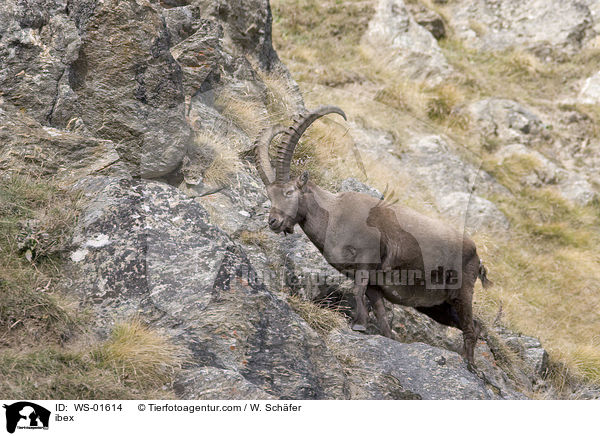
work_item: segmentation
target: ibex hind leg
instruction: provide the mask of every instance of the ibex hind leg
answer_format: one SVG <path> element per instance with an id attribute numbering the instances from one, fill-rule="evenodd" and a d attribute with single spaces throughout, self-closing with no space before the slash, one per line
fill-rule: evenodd
<path id="1" fill-rule="evenodd" d="M 366 293 L 375 313 L 380 331 L 384 336 L 389 338 L 394 339 L 393 333 L 390 327 L 387 319 L 385 307 L 383 301 L 383 296 L 382 292 L 378 289 L 373 287 L 368 287 Z"/>
<path id="2" fill-rule="evenodd" d="M 473 293 L 473 289 L 476 276 L 470 277 L 472 274 L 463 274 L 463 280 L 462 285 L 457 297 L 450 302 L 458 314 L 460 328 L 463 332 L 464 347 L 463 354 L 469 365 L 474 367 L 474 351 L 476 344 L 479 331 L 474 322 L 472 309 Z"/>
<path id="3" fill-rule="evenodd" d="M 367 310 L 365 294 L 366 289 L 366 285 L 355 284 L 354 289 L 354 294 L 356 302 L 356 310 L 355 317 L 352 324 L 352 330 L 361 332 L 365 332 L 367 323 L 368 315 L 368 310 Z"/>

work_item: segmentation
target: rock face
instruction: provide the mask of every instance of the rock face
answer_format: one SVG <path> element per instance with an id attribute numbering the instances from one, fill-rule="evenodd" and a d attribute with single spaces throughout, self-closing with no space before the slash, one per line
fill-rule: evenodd
<path id="1" fill-rule="evenodd" d="M 82 217 L 82 224 L 75 236 L 76 249 L 71 254 L 74 282 L 70 287 L 99 314 L 99 332 L 106 332 L 114 320 L 140 312 L 155 325 L 162 327 L 191 352 L 193 363 L 187 368 L 178 384 L 185 398 L 212 396 L 206 392 L 219 391 L 219 384 L 227 380 L 233 398 L 265 398 L 270 395 L 279 398 L 345 398 L 343 371 L 317 334 L 292 310 L 282 297 L 267 290 L 261 282 L 257 282 L 255 272 L 243 251 L 223 231 L 207 223 L 208 215 L 198 203 L 169 186 L 154 182 L 139 182 L 102 178 L 83 180 L 79 186 L 91 195 L 89 205 Z M 200 374 L 211 375 L 217 381 L 207 389 L 208 380 Z"/>
<path id="2" fill-rule="evenodd" d="M 502 50 L 513 47 L 529 49 L 542 54 L 548 49 L 572 53 L 578 50 L 596 34 L 593 28 L 593 17 L 589 7 L 583 2 L 552 0 L 503 1 L 495 0 L 462 0 L 448 3 L 450 24 L 454 31 L 471 46 L 485 50 Z"/>
<path id="3" fill-rule="evenodd" d="M 165 8 L 155 1 L 146 0 L 138 1 L 58 0 L 25 2 L 10 0 L 0 5 L 0 88 L 6 101 L 44 125 L 61 129 L 77 121 L 90 136 L 112 141 L 120 157 L 132 175 L 153 178 L 167 176 L 177 170 L 194 142 L 194 135 L 186 118 L 186 101 L 236 75 L 253 74 L 245 55 L 253 56 L 263 69 L 279 68 L 283 70 L 271 45 L 271 15 L 267 0 L 219 2 L 197 1 Z"/>
<path id="4" fill-rule="evenodd" d="M 0 149 L 0 169 L 18 172 L 25 170 L 40 177 L 49 176 L 56 176 L 67 183 L 75 182 L 80 178 L 91 174 L 102 173 L 127 174 L 126 170 L 119 164 L 119 156 L 112 141 L 82 135 L 76 132 L 43 126 L 36 120 L 26 115 L 21 114 L 15 107 L 5 102 L 0 97 L 0 142 L 11 145 Z"/>
<path id="5" fill-rule="evenodd" d="M 74 2 L 68 6 L 66 1 L 55 1 L 52 7 L 15 2 L 13 13 L 2 20 L 8 28 L 3 34 L 0 50 L 7 62 L 3 64 L 0 86 L 7 91 L 6 98 L 16 106 L 25 109 L 40 122 L 57 127 L 65 127 L 74 117 L 80 117 L 88 130 L 96 136 L 114 141 L 120 156 L 129 166 L 132 173 L 148 177 L 157 177 L 174 170 L 181 160 L 192 140 L 192 134 L 185 120 L 181 69 L 169 52 L 168 38 L 159 7 L 149 2 Z"/>
<path id="6" fill-rule="evenodd" d="M 491 399 L 497 398 L 490 389 L 486 388 L 484 382 L 468 371 L 464 362 L 458 354 L 420 343 L 404 344 L 379 336 L 365 337 L 355 333 L 349 334 L 335 333 L 329 339 L 348 363 L 350 391 L 354 399 Z"/>
<path id="7" fill-rule="evenodd" d="M 320 337 L 287 303 L 285 294 L 271 291 L 260 282 L 243 249 L 218 228 L 208 223 L 208 214 L 197 201 L 162 183 L 103 177 L 87 177 L 76 185 L 86 194 L 88 203 L 74 237 L 75 247 L 71 254 L 70 276 L 74 279 L 67 285 L 98 313 L 97 332 L 106 335 L 114 321 L 137 313 L 162 329 L 190 352 L 191 361 L 179 376 L 174 388 L 181 398 L 223 399 L 393 399 L 506 398 L 519 396 L 514 390 L 498 394 L 481 379 L 467 370 L 465 363 L 457 353 L 421 343 L 405 344 L 378 336 L 368 336 L 352 333 L 346 328 L 332 332 L 327 338 Z"/>
<path id="8" fill-rule="evenodd" d="M 543 129 L 543 124 L 540 118 L 531 111 L 514 101 L 505 99 L 490 98 L 481 100 L 471 104 L 468 109 L 472 118 L 478 125 L 480 131 L 483 136 L 495 138 L 503 142 L 512 142 L 519 141 L 529 143 L 536 139 Z"/>
<path id="9" fill-rule="evenodd" d="M 162 183 L 128 180 L 106 177 L 92 177 L 81 180 L 77 186 L 87 194 L 88 204 L 75 235 L 70 269 L 73 280 L 68 286 L 98 314 L 97 332 L 106 335 L 114 321 L 136 314 L 142 315 L 188 349 L 193 358 L 176 381 L 176 390 L 182 398 L 279 398 L 283 399 L 404 398 L 502 398 L 490 390 L 481 379 L 468 371 L 463 360 L 456 353 L 422 344 L 407 345 L 381 337 L 359 335 L 344 329 L 323 340 L 287 303 L 285 295 L 270 291 L 260 282 L 243 249 L 218 228 L 208 223 L 208 214 L 197 201 Z"/>
<path id="10" fill-rule="evenodd" d="M 417 23 L 407 8 L 403 0 L 380 0 L 375 13 L 364 36 L 363 41 L 369 49 L 373 55 L 411 79 L 425 81 L 431 84 L 436 84 L 440 82 L 451 72 L 451 68 L 444 57 L 433 35 L 423 27 Z"/>

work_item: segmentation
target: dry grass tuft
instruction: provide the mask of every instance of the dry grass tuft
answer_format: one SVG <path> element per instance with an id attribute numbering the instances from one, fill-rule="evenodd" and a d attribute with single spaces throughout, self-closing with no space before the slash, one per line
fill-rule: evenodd
<path id="1" fill-rule="evenodd" d="M 240 233 L 239 238 L 242 243 L 248 245 L 254 245 L 260 247 L 265 247 L 269 239 L 265 232 L 262 230 L 256 231 L 252 231 L 244 230 Z"/>
<path id="2" fill-rule="evenodd" d="M 256 68 L 258 75 L 266 87 L 266 108 L 269 115 L 269 122 L 272 124 L 279 124 L 286 125 L 290 124 L 292 118 L 299 111 L 301 103 L 296 96 L 296 90 L 291 88 L 290 82 L 282 73 L 274 72 L 266 72 L 259 68 Z"/>
<path id="3" fill-rule="evenodd" d="M 145 399 L 151 398 L 164 399 L 175 398 L 170 386 L 186 355 L 180 348 L 173 345 L 156 331 L 143 326 L 138 319 L 116 326 L 110 338 L 103 344 L 73 344 L 66 348 L 53 345 L 37 346 L 24 353 L 19 350 L 9 349 L 0 351 L 0 392 L 11 398 L 50 399 Z"/>
<path id="4" fill-rule="evenodd" d="M 252 95 L 245 95 L 239 90 L 234 91 L 225 91 L 221 92 L 215 101 L 215 107 L 218 108 L 221 114 L 230 120 L 250 138 L 255 138 L 260 132 L 262 128 L 269 120 L 268 114 L 263 103 L 259 99 Z"/>
<path id="5" fill-rule="evenodd" d="M 340 329 L 346 326 L 347 322 L 345 317 L 341 311 L 323 307 L 314 302 L 305 300 L 297 296 L 290 295 L 292 296 L 288 296 L 288 302 L 293 309 L 316 331 L 321 335 L 325 335 L 337 329 Z"/>
<path id="6" fill-rule="evenodd" d="M 137 317 L 129 321 L 117 324 L 108 340 L 93 352 L 93 356 L 102 366 L 114 369 L 122 382 L 133 383 L 140 388 L 150 386 L 155 388 L 163 385 L 171 380 L 175 372 L 181 367 L 186 355 L 180 347 L 173 345 L 170 341 L 157 331 L 143 324 Z"/>
<path id="7" fill-rule="evenodd" d="M 242 143 L 224 137 L 220 134 L 207 129 L 201 132 L 196 138 L 197 154 L 202 156 L 200 159 L 206 168 L 203 174 L 205 182 L 211 185 L 221 186 L 225 186 L 229 184 L 237 171 L 241 168 L 242 164 L 238 153 Z"/>
<path id="8" fill-rule="evenodd" d="M 450 127 L 462 131 L 466 130 L 469 126 L 469 118 L 460 108 L 465 101 L 465 97 L 459 87 L 451 83 L 445 83 L 428 90 L 429 98 L 427 102 L 427 115 L 430 120 Z"/>
<path id="9" fill-rule="evenodd" d="M 18 343 L 28 345 L 46 341 L 59 342 L 70 336 L 70 330 L 76 330 L 81 316 L 76 315 L 70 303 L 54 289 L 60 277 L 59 270 L 62 256 L 67 249 L 73 227 L 78 215 L 78 195 L 61 189 L 54 183 L 24 175 L 11 175 L 0 178 L 0 347 Z"/>

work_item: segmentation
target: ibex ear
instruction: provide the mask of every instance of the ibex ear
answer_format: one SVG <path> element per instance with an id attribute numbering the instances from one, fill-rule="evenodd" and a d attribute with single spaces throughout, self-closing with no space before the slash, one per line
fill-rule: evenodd
<path id="1" fill-rule="evenodd" d="M 296 180 L 296 185 L 298 189 L 302 190 L 306 184 L 309 178 L 309 174 L 308 171 L 304 171 Z"/>

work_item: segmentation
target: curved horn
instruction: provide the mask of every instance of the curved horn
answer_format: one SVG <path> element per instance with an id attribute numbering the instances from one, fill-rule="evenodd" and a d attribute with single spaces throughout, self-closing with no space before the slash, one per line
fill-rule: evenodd
<path id="1" fill-rule="evenodd" d="M 322 106 L 313 111 L 300 117 L 292 126 L 288 128 L 282 141 L 278 148 L 276 163 L 276 181 L 281 182 L 288 182 L 289 176 L 291 161 L 296 146 L 301 136 L 311 124 L 319 118 L 330 113 L 336 113 L 342 116 L 346 120 L 346 115 L 341 109 L 335 106 Z"/>
<path id="2" fill-rule="evenodd" d="M 276 176 L 269 157 L 269 147 L 274 138 L 285 131 L 281 126 L 277 125 L 277 126 L 265 128 L 259 135 L 254 144 L 254 151 L 256 166 L 260 177 L 264 184 L 267 185 L 272 184 Z"/>

